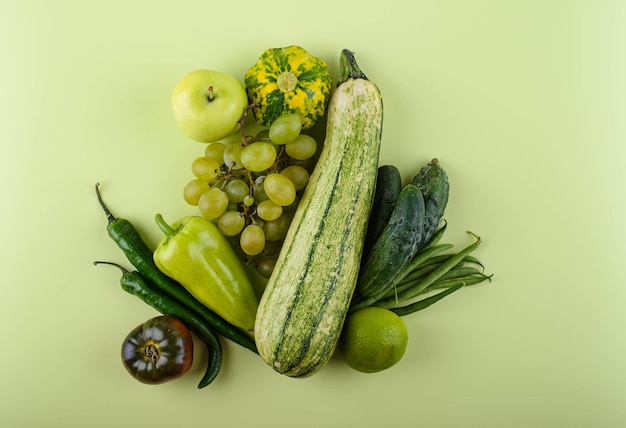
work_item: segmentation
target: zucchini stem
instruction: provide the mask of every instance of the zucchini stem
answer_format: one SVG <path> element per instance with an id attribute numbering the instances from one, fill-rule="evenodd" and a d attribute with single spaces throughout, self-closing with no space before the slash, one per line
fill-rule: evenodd
<path id="1" fill-rule="evenodd" d="M 340 78 L 338 82 L 338 86 L 350 79 L 362 79 L 369 80 L 365 74 L 363 73 L 358 65 L 353 52 L 347 49 L 343 49 L 340 56 Z"/>

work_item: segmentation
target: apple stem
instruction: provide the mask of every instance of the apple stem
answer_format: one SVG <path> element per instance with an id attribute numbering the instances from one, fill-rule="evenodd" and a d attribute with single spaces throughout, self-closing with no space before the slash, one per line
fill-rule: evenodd
<path id="1" fill-rule="evenodd" d="M 213 86 L 209 86 L 208 89 L 208 101 L 213 101 L 214 97 L 214 95 L 213 90 L 214 92 Z"/>

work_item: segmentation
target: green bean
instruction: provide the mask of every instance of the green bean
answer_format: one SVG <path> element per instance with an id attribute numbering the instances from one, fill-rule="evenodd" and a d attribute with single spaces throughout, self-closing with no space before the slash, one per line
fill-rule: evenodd
<path id="1" fill-rule="evenodd" d="M 437 268 L 440 264 L 444 262 L 455 254 L 444 254 L 442 255 L 435 255 L 430 257 L 421 263 L 413 270 L 407 274 L 401 279 L 396 282 L 396 287 L 402 288 L 406 288 L 406 282 L 414 282 L 420 279 Z M 484 267 L 480 260 L 475 257 L 467 254 L 460 263 L 455 266 L 455 268 L 466 264 L 467 263 L 475 264 L 479 266 L 484 270 Z M 386 297 L 388 297 L 390 293 L 395 293 L 395 289 L 388 292 Z"/>
<path id="2" fill-rule="evenodd" d="M 384 300 L 397 297 L 399 293 L 402 293 L 411 288 L 419 285 L 423 279 L 427 277 L 431 273 L 440 268 L 442 264 L 438 262 L 438 264 L 429 265 L 425 266 L 412 274 L 406 277 L 402 282 L 398 283 L 394 290 L 391 290 L 379 299 L 377 300 Z M 465 262 L 461 261 L 444 273 L 435 281 L 440 281 L 474 275 L 482 275 L 482 272 L 471 266 L 464 266 Z M 427 291 L 424 291 L 419 294 L 423 294 Z M 419 275 L 415 275 L 415 273 L 419 273 Z"/>
<path id="3" fill-rule="evenodd" d="M 453 253 L 445 253 L 447 254 L 436 255 L 430 258 L 420 265 L 420 267 L 427 266 L 433 264 L 439 264 L 444 262 L 454 255 Z M 481 261 L 477 258 L 470 255 L 466 255 L 463 259 L 464 262 L 475 264 L 483 268 L 485 268 Z"/>
<path id="4" fill-rule="evenodd" d="M 428 263 L 418 267 L 414 270 L 405 276 L 402 280 L 398 281 L 397 286 L 402 286 L 400 285 L 408 282 L 412 283 L 424 277 L 431 272 L 437 268 L 441 263 L 437 263 L 431 264 Z"/>
<path id="5" fill-rule="evenodd" d="M 395 287 L 383 295 L 378 298 L 378 300 L 384 300 L 395 296 L 406 289 L 412 287 L 416 283 L 420 281 L 428 275 L 439 267 L 441 263 L 436 264 L 428 264 L 424 266 L 418 268 L 405 277 L 400 281 L 396 283 Z"/>
<path id="6" fill-rule="evenodd" d="M 491 281 L 492 275 L 486 275 L 481 273 L 477 273 L 460 278 L 446 279 L 441 279 L 434 282 L 424 290 L 423 294 L 439 289 L 448 288 L 455 285 L 459 279 L 463 281 L 465 286 L 469 286 L 481 283 L 486 280 Z"/>
<path id="7" fill-rule="evenodd" d="M 430 273 L 438 268 L 442 263 L 433 263 L 435 264 L 426 263 L 409 274 L 396 284 L 396 288 L 399 290 L 407 288 L 412 284 L 420 280 L 425 277 Z M 464 267 L 466 261 L 461 261 L 450 270 L 455 270 Z M 452 258 L 452 255 L 448 256 Z"/>
<path id="8" fill-rule="evenodd" d="M 419 252 L 409 263 L 398 276 L 396 279 L 396 284 L 404 279 L 409 273 L 413 271 L 431 258 L 435 255 L 452 248 L 454 246 L 451 244 L 440 244 L 426 249 Z"/>
<path id="9" fill-rule="evenodd" d="M 365 298 L 361 296 L 356 296 L 352 301 L 347 313 L 351 313 L 356 311 L 370 306 L 377 301 L 377 296 L 372 296 Z"/>
<path id="10" fill-rule="evenodd" d="M 375 306 L 389 308 L 397 305 L 398 302 L 406 301 L 415 297 L 434 282 L 451 269 L 465 257 L 477 248 L 481 243 L 481 238 L 470 232 L 476 239 L 476 241 L 465 248 L 448 259 L 414 286 L 397 293 L 396 297 L 380 300 L 375 302 Z"/>
<path id="11" fill-rule="evenodd" d="M 404 279 L 404 277 L 417 268 L 422 263 L 426 261 L 433 256 L 441 252 L 449 249 L 453 247 L 452 244 L 441 244 L 422 250 L 416 255 L 402 272 L 395 280 L 391 288 L 382 290 L 373 296 L 365 297 L 361 295 L 355 294 L 352 299 L 349 313 L 356 311 L 356 310 L 371 306 L 375 302 L 383 298 L 388 293 L 394 293 L 397 284 Z M 437 232 L 434 236 L 437 236 Z"/>
<path id="12" fill-rule="evenodd" d="M 401 316 L 407 315 L 418 311 L 428 307 L 450 294 L 465 286 L 469 286 L 480 283 L 486 280 L 491 280 L 492 275 L 485 275 L 481 273 L 477 274 L 474 274 L 459 278 L 435 281 L 432 285 L 426 288 L 423 293 L 424 294 L 443 288 L 444 290 L 434 295 L 404 306 L 389 308 L 392 311 Z"/>
<path id="13" fill-rule="evenodd" d="M 480 271 L 473 267 L 462 266 L 458 267 L 454 267 L 447 272 L 442 275 L 437 281 L 445 280 L 461 278 L 462 277 L 466 277 L 474 275 L 484 275 Z"/>
<path id="14" fill-rule="evenodd" d="M 475 264 L 479 266 L 484 270 L 484 266 L 481 261 L 477 258 L 473 256 L 469 255 L 466 255 L 463 260 L 468 263 L 470 263 Z"/>
<path id="15" fill-rule="evenodd" d="M 463 282 L 458 284 L 443 291 L 437 294 L 405 306 L 399 307 L 390 308 L 390 310 L 400 316 L 407 315 L 416 312 L 420 310 L 425 309 L 443 298 L 456 291 L 464 286 Z"/>
<path id="16" fill-rule="evenodd" d="M 484 274 L 475 268 L 471 267 L 464 267 L 463 264 L 465 262 L 461 262 L 454 267 L 446 272 L 432 284 L 421 292 L 418 294 L 425 294 L 436 288 L 448 288 L 434 285 L 460 278 L 469 278 L 474 276 L 487 277 Z M 397 285 L 396 289 L 389 292 L 378 300 L 384 300 L 397 297 L 398 294 L 414 287 L 420 286 L 421 282 L 427 275 L 424 275 L 411 281 L 406 281 Z M 433 271 L 441 265 L 433 265 L 428 267 Z"/>

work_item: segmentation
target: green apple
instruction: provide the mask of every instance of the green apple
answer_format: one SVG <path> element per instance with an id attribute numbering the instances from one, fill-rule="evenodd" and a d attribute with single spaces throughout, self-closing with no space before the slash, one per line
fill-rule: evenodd
<path id="1" fill-rule="evenodd" d="M 202 69 L 190 72 L 180 80 L 173 92 L 171 101 L 175 120 L 185 135 L 195 141 L 208 143 L 217 141 L 237 131 L 241 119 L 248 104 L 247 94 L 242 84 L 232 75 L 219 71 Z"/>

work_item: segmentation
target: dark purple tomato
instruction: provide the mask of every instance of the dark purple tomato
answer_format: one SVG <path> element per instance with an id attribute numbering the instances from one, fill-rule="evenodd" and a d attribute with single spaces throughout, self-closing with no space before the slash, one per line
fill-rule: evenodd
<path id="1" fill-rule="evenodd" d="M 133 329 L 124 340 L 121 350 L 121 355 L 123 364 L 129 373 L 140 382 L 148 384 L 160 384 L 178 378 L 187 372 L 193 363 L 193 340 L 190 332 L 183 322 L 173 317 L 167 316 L 159 316 L 149 320 Z"/>

